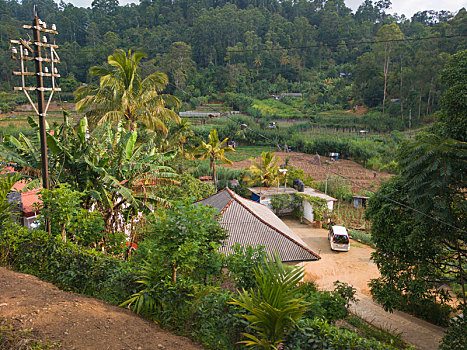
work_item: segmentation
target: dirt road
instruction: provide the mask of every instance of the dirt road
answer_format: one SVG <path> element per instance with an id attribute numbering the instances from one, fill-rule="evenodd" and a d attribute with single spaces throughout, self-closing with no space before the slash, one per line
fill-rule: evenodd
<path id="1" fill-rule="evenodd" d="M 37 338 L 44 339 L 61 344 L 61 349 L 98 350 L 110 349 L 115 350 L 142 350 L 146 349 L 201 350 L 202 347 L 194 343 L 190 339 L 175 335 L 159 328 L 155 323 L 144 320 L 128 310 L 111 305 L 101 301 L 76 294 L 62 291 L 53 285 L 42 281 L 35 277 L 11 271 L 0 267 L 0 318 L 7 318 L 16 329 L 23 329 L 32 330 Z"/>
<path id="2" fill-rule="evenodd" d="M 327 237 L 327 230 L 321 229 L 314 229 L 307 225 L 301 224 L 295 219 L 284 219 L 285 223 L 307 243 L 311 249 L 320 254 L 321 260 L 305 264 L 306 279 L 315 281 L 320 289 L 327 290 L 334 290 L 333 282 L 337 280 L 351 284 L 356 288 L 359 302 L 352 306 L 352 311 L 373 324 L 396 333 L 401 333 L 403 340 L 421 350 L 433 350 L 438 349 L 438 345 L 444 335 L 444 330 L 441 328 L 402 312 L 388 313 L 370 298 L 368 283 L 371 279 L 381 276 L 376 266 L 371 260 L 371 253 L 375 250 L 360 243 L 351 241 L 351 247 L 349 252 L 336 252 L 331 250 Z"/>

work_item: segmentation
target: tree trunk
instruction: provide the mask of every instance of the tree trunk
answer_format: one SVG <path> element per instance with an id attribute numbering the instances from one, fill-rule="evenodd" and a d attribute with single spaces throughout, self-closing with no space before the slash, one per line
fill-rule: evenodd
<path id="1" fill-rule="evenodd" d="M 66 228 L 65 230 L 66 225 L 64 225 L 66 224 L 62 225 L 62 229 L 61 231 L 63 243 L 64 241 L 66 244 Z"/>
<path id="2" fill-rule="evenodd" d="M 403 109 L 403 105 L 402 90 L 403 86 L 402 71 L 402 56 L 400 56 L 400 105 L 401 115 L 401 119 L 404 120 Z"/>
<path id="3" fill-rule="evenodd" d="M 417 122 L 421 121 L 420 120 L 421 114 L 421 109 L 422 95 L 422 91 L 420 91 L 419 98 L 419 102 L 418 115 Z"/>
<path id="4" fill-rule="evenodd" d="M 411 129 L 412 114 L 412 110 L 410 108 L 409 113 L 409 129 Z"/>
<path id="5" fill-rule="evenodd" d="M 211 157 L 211 161 L 212 175 L 215 188 L 217 191 L 217 186 L 216 171 L 216 167 L 215 158 L 213 157 Z"/>
<path id="6" fill-rule="evenodd" d="M 433 76 L 430 83 L 429 94 L 428 92 L 427 106 L 425 116 L 429 114 L 429 109 L 430 105 L 431 95 L 433 83 Z"/>
<path id="7" fill-rule="evenodd" d="M 172 263 L 172 281 L 174 284 L 175 286 L 177 278 L 177 274 L 178 268 L 175 263 Z"/>
<path id="8" fill-rule="evenodd" d="M 459 245 L 459 241 L 456 237 L 456 247 L 458 258 L 459 271 L 460 281 L 462 289 L 462 298 L 464 305 L 466 304 L 466 300 L 465 287 L 464 273 L 462 261 L 460 248 Z"/>
<path id="9" fill-rule="evenodd" d="M 387 92 L 387 82 L 389 66 L 390 56 L 390 52 L 391 50 L 386 44 L 385 49 L 385 59 L 383 72 L 384 74 L 384 81 L 383 100 L 383 106 L 382 117 L 384 117 L 385 113 L 385 104 Z"/>
<path id="10" fill-rule="evenodd" d="M 431 88 L 430 88 L 427 101 L 427 105 L 425 113 L 425 117 L 426 116 L 429 114 L 429 110 L 431 95 Z"/>

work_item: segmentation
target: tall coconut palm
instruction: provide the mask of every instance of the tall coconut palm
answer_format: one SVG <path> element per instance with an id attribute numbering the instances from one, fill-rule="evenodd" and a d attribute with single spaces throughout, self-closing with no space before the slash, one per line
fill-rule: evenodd
<path id="1" fill-rule="evenodd" d="M 257 161 L 253 158 L 251 158 L 252 164 L 247 170 L 244 180 L 245 181 L 250 184 L 259 184 L 265 187 L 269 187 L 277 184 L 280 178 L 279 167 L 279 158 L 270 152 L 262 152 L 260 159 Z"/>
<path id="2" fill-rule="evenodd" d="M 144 123 L 148 128 L 160 130 L 167 133 L 166 122 L 170 120 L 180 122 L 180 117 L 170 107 L 178 108 L 181 102 L 173 95 L 160 94 L 168 84 L 168 77 L 163 73 L 155 72 L 144 79 L 140 76 L 138 63 L 145 55 L 139 52 L 118 50 L 108 57 L 108 66 L 95 66 L 90 69 L 91 76 L 100 76 L 99 87 L 87 86 L 80 87 L 75 93 L 78 100 L 76 107 L 79 112 L 85 113 L 90 123 L 95 124 L 122 121 L 129 131 L 135 131 L 137 121 Z"/>
<path id="3" fill-rule="evenodd" d="M 210 166 L 212 177 L 216 187 L 217 187 L 216 174 L 216 161 L 219 160 L 226 164 L 230 165 L 233 164 L 232 161 L 225 157 L 225 153 L 230 152 L 236 152 L 232 147 L 227 147 L 228 138 L 226 138 L 222 141 L 219 140 L 218 134 L 216 129 L 212 129 L 209 135 L 209 144 L 202 141 L 202 145 L 195 149 L 195 156 L 201 160 L 209 158 L 210 162 Z"/>

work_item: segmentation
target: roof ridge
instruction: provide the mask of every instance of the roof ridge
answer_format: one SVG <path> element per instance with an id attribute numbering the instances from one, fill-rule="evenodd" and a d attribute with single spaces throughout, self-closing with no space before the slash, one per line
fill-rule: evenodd
<path id="1" fill-rule="evenodd" d="M 226 190 L 227 189 L 229 188 L 225 188 L 207 197 L 200 200 L 193 202 L 195 203 L 193 204 L 198 203 L 205 200 L 215 196 L 220 193 Z"/>
<path id="2" fill-rule="evenodd" d="M 294 239 L 276 227 L 275 227 L 264 220 L 260 217 L 253 211 L 241 202 L 236 196 L 232 196 L 237 202 L 254 216 L 264 224 L 280 233 L 283 236 L 301 247 L 319 259 L 321 259 L 321 257 L 310 249 L 304 246 L 299 242 L 298 242 Z M 235 193 L 228 188 L 226 188 L 231 195 Z M 259 204 L 261 203 L 259 203 L 254 201 L 250 201 Z M 230 205 L 232 201 L 231 201 L 227 204 Z M 242 199 L 244 199 L 243 196 Z"/>
<path id="3" fill-rule="evenodd" d="M 232 197 L 222 210 L 220 212 L 221 215 L 225 214 L 224 213 L 235 199 Z"/>

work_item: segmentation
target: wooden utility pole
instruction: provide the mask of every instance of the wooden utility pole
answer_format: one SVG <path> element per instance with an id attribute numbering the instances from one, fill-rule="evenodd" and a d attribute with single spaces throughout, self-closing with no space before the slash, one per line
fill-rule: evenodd
<path id="1" fill-rule="evenodd" d="M 39 126 L 40 132 L 41 153 L 42 167 L 42 172 L 43 188 L 50 189 L 49 173 L 48 168 L 47 146 L 45 124 L 45 115 L 46 117 L 44 102 L 44 84 L 42 72 L 41 47 L 42 41 L 38 15 L 35 12 L 32 24 L 33 29 L 34 47 L 36 74 L 36 82 L 37 90 L 36 88 L 38 103 Z"/>
<path id="2" fill-rule="evenodd" d="M 23 28 L 33 30 L 33 42 L 21 39 L 17 40 L 10 40 L 11 44 L 18 45 L 19 51 L 14 45 L 12 49 L 13 54 L 12 58 L 16 60 L 20 60 L 21 71 L 14 71 L 12 75 L 21 76 L 21 87 L 13 87 L 17 91 L 23 91 L 39 117 L 39 127 L 40 135 L 42 176 L 43 188 L 50 189 L 47 150 L 46 123 L 45 118 L 54 92 L 62 90 L 56 87 L 56 78 L 60 77 L 55 64 L 60 63 L 60 59 L 55 50 L 58 46 L 53 43 L 49 43 L 46 34 L 58 35 L 54 23 L 49 30 L 46 24 L 39 19 L 34 7 L 34 18 L 31 26 L 23 24 Z M 38 100 L 37 109 L 28 92 L 29 91 L 36 91 Z M 35 61 L 35 72 L 28 72 L 27 67 L 29 61 Z M 29 86 L 28 77 L 36 76 L 36 86 Z M 51 233 L 50 220 L 46 218 L 45 223 L 47 232 Z M 51 87 L 44 87 L 44 77 L 50 78 Z M 46 105 L 44 91 L 51 91 Z M 42 57 L 42 48 L 44 48 L 45 57 Z M 48 49 L 50 50 L 50 58 L 47 53 Z"/>

